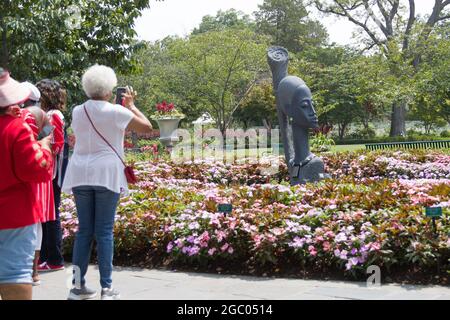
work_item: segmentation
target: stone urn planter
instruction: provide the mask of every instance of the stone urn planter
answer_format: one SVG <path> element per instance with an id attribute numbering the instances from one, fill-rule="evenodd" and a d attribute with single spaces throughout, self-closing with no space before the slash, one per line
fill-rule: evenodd
<path id="1" fill-rule="evenodd" d="M 166 148 L 170 153 L 175 143 L 179 141 L 178 135 L 176 133 L 180 121 L 186 116 L 175 109 L 175 105 L 172 103 L 168 104 L 165 100 L 163 102 L 156 105 L 156 114 L 150 118 L 157 122 L 160 130 L 160 141 Z"/>
<path id="2" fill-rule="evenodd" d="M 165 118 L 160 118 L 154 119 L 158 124 L 160 131 L 160 140 L 163 145 L 170 151 L 173 147 L 175 143 L 179 141 L 179 139 L 176 133 L 180 122 L 184 117 L 167 117 Z"/>

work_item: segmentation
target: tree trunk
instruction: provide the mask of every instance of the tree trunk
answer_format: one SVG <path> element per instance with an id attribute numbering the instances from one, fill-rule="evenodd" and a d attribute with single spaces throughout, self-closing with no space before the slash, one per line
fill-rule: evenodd
<path id="1" fill-rule="evenodd" d="M 342 123 L 338 124 L 338 130 L 339 132 L 338 131 L 339 139 L 342 140 L 343 140 L 348 124 L 349 123 Z"/>
<path id="2" fill-rule="evenodd" d="M 394 103 L 392 107 L 391 122 L 390 136 L 392 137 L 401 136 L 406 136 L 406 103 L 402 102 L 398 102 L 400 103 Z"/>
<path id="3" fill-rule="evenodd" d="M 221 132 L 223 137 L 224 137 L 225 139 L 226 135 L 227 128 L 225 120 L 224 122 L 220 123 L 219 128 Z"/>
<path id="4" fill-rule="evenodd" d="M 270 120 L 266 119 L 264 119 L 262 120 L 263 124 L 263 125 L 267 131 L 270 136 L 271 133 L 272 125 Z"/>
<path id="5" fill-rule="evenodd" d="M 433 123 L 431 122 L 424 122 L 424 124 L 425 134 L 429 135 L 431 132 L 433 125 Z"/>

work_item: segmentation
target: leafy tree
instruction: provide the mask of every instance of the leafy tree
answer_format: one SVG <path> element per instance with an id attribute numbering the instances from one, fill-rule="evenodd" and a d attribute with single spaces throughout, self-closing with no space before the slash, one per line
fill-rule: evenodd
<path id="1" fill-rule="evenodd" d="M 137 99 L 136 103 L 143 108 L 144 112 L 148 115 L 154 114 L 155 110 L 155 105 L 164 101 L 171 102 L 186 115 L 186 121 L 181 122 L 184 125 L 196 119 L 204 112 L 203 103 L 201 97 L 197 96 L 196 92 L 186 90 L 187 84 L 182 81 L 186 76 L 177 61 L 173 57 L 175 48 L 183 46 L 188 39 L 174 37 L 168 37 L 160 41 L 144 43 L 141 49 L 134 54 L 134 59 L 139 62 L 139 67 L 135 73 L 131 73 L 121 74 L 119 78 L 121 85 L 131 85 L 138 93 Z"/>
<path id="2" fill-rule="evenodd" d="M 72 102 L 79 101 L 85 97 L 76 95 L 81 92 L 79 82 L 82 71 L 90 65 L 96 63 L 106 64 L 120 71 L 128 72 L 135 67 L 135 61 L 131 58 L 133 53 L 137 48 L 134 38 L 136 33 L 133 29 L 135 19 L 140 16 L 141 10 L 148 7 L 150 0 L 100 0 L 96 1 L 78 0 L 3 0 L 0 5 L 0 31 L 2 42 L 0 50 L 0 65 L 11 70 L 16 78 L 25 80 L 34 81 L 44 78 L 53 78 L 61 81 L 68 87 Z"/>
<path id="3" fill-rule="evenodd" d="M 342 63 L 347 60 L 347 56 L 350 54 L 350 50 L 348 48 L 334 44 L 330 45 L 326 45 L 319 47 L 310 47 L 305 50 L 299 54 L 300 57 L 310 62 L 313 62 L 323 67 L 330 66 Z"/>
<path id="4" fill-rule="evenodd" d="M 255 13 L 258 31 L 264 34 L 270 35 L 273 39 L 273 43 L 277 45 L 283 46 L 292 52 L 299 52 L 310 46 L 317 47 L 324 45 L 328 37 L 326 30 L 320 22 L 308 18 L 309 14 L 305 7 L 303 0 L 265 0 L 263 4 L 259 6 L 259 10 Z"/>
<path id="5" fill-rule="evenodd" d="M 425 44 L 433 30 L 440 22 L 450 18 L 446 7 L 450 4 L 450 0 L 435 0 L 432 13 L 425 19 L 416 14 L 415 0 L 378 0 L 374 1 L 366 0 L 312 0 L 318 10 L 325 13 L 345 18 L 359 27 L 362 33 L 362 39 L 366 45 L 366 49 L 378 48 L 380 52 L 384 54 L 390 63 L 392 78 L 410 79 L 417 70 L 426 49 Z M 410 101 L 409 82 L 406 82 L 405 90 L 397 86 L 398 92 L 397 99 L 392 105 L 391 128 L 391 136 L 404 135 L 407 105 Z M 404 19 L 405 13 L 408 18 Z"/>
<path id="6" fill-rule="evenodd" d="M 275 96 L 274 95 L 271 81 L 265 80 L 255 86 L 251 91 L 242 104 L 237 110 L 235 116 L 236 120 L 243 121 L 245 128 L 249 128 L 251 124 L 262 125 L 269 131 L 271 130 L 278 119 L 277 116 Z"/>
<path id="7" fill-rule="evenodd" d="M 292 61 L 293 68 L 290 74 L 296 74 L 303 78 L 313 92 L 316 111 L 322 124 L 333 125 L 337 126 L 339 138 L 343 138 L 347 131 L 350 124 L 355 123 L 361 123 L 367 132 L 370 131 L 369 123 L 379 117 L 385 116 L 385 101 L 393 98 L 388 89 L 392 86 L 387 76 L 389 72 L 386 60 L 380 54 L 369 57 L 363 56 L 354 50 L 343 47 L 330 46 L 309 51 Z"/>
<path id="8" fill-rule="evenodd" d="M 243 102 L 263 73 L 267 71 L 267 65 L 265 59 L 265 54 L 268 44 L 267 39 L 249 30 L 238 30 L 231 29 L 223 31 L 206 33 L 191 37 L 183 42 L 174 42 L 170 50 L 171 59 L 176 71 L 178 86 L 183 96 L 195 96 L 199 98 L 198 103 L 214 117 L 220 130 L 224 133 L 226 129 L 230 127 L 234 119 L 233 114 Z"/>
<path id="9" fill-rule="evenodd" d="M 268 41 L 266 37 L 257 34 L 249 29 L 236 29 L 232 28 L 219 31 L 212 31 L 191 36 L 185 39 L 177 38 L 169 38 L 151 45 L 138 55 L 143 62 L 143 72 L 136 76 L 128 77 L 130 83 L 141 91 L 141 97 L 147 100 L 149 105 L 166 100 L 173 102 L 187 115 L 189 122 L 207 111 L 216 120 L 218 128 L 223 132 L 233 124 L 235 112 L 243 103 L 259 79 L 268 72 L 265 57 Z"/>
<path id="10" fill-rule="evenodd" d="M 352 65 L 341 64 L 326 68 L 323 72 L 324 77 L 321 79 L 320 84 L 325 91 L 324 98 L 324 102 L 329 106 L 331 106 L 331 110 L 322 115 L 321 120 L 325 119 L 324 123 L 330 123 L 337 124 L 339 138 L 342 139 L 348 128 L 351 123 L 356 121 L 363 116 L 364 111 L 357 99 L 358 89 L 355 85 L 357 75 L 353 71 Z"/>
<path id="11" fill-rule="evenodd" d="M 231 9 L 226 11 L 219 10 L 216 16 L 207 15 L 202 18 L 202 21 L 198 28 L 195 28 L 191 34 L 194 35 L 212 31 L 221 31 L 230 28 L 237 28 L 235 29 L 244 28 L 254 28 L 254 23 L 248 14 L 247 15 L 240 11 L 236 11 L 235 9 Z"/>
<path id="12" fill-rule="evenodd" d="M 416 94 L 414 102 L 412 105 L 413 118 L 422 122 L 427 133 L 429 133 L 433 127 L 439 127 L 443 125 L 441 121 L 445 121 L 450 125 L 450 72 L 450 39 L 449 22 L 436 30 L 436 33 L 431 36 L 427 45 L 428 50 L 423 56 L 422 62 L 416 76 Z"/>

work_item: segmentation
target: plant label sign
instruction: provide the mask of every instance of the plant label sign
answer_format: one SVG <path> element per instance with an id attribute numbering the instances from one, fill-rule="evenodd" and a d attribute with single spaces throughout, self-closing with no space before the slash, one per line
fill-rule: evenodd
<path id="1" fill-rule="evenodd" d="M 426 210 L 426 216 L 429 217 L 442 217 L 442 207 L 426 207 L 425 212 Z"/>
<path id="2" fill-rule="evenodd" d="M 229 213 L 231 213 L 233 208 L 232 209 L 232 204 L 219 204 L 218 207 L 218 212 Z"/>

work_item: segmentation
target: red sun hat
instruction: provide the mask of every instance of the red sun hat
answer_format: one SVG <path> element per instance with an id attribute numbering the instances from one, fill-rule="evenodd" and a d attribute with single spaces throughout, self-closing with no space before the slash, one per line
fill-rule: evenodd
<path id="1" fill-rule="evenodd" d="M 27 100 L 31 94 L 30 89 L 25 86 L 12 78 L 10 77 L 10 73 L 0 68 L 0 108 L 8 107 L 9 106 L 21 104 Z"/>

